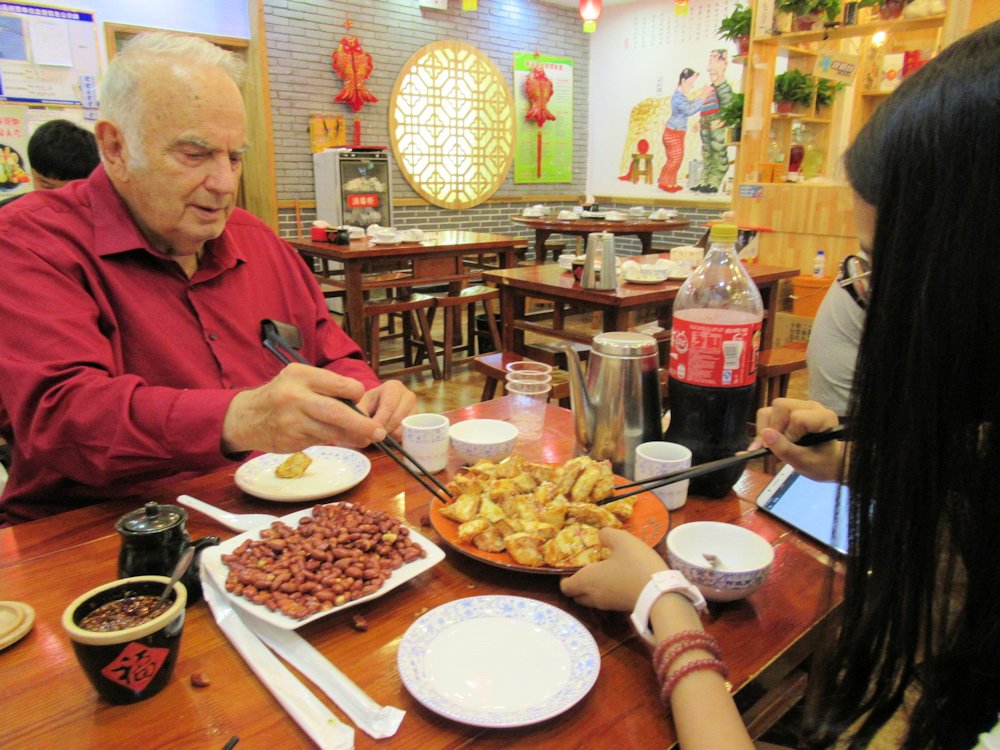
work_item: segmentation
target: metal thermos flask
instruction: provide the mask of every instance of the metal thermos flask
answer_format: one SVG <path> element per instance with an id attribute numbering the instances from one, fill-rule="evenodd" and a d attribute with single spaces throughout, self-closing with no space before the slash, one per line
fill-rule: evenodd
<path id="1" fill-rule="evenodd" d="M 581 281 L 581 287 L 585 289 L 604 290 L 612 290 L 617 287 L 616 266 L 616 259 L 614 245 L 614 235 L 604 232 L 597 232 L 588 235 L 583 275 Z M 601 271 L 596 270 L 599 262 Z"/>

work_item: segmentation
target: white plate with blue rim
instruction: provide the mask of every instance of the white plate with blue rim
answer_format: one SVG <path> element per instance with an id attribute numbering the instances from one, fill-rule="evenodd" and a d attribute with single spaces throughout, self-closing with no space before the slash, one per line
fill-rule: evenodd
<path id="1" fill-rule="evenodd" d="M 533 599 L 512 596 L 478 596 L 446 603 L 421 616 L 405 633 L 398 648 L 397 661 L 403 684 L 422 705 L 441 716 L 469 725 L 496 728 L 510 728 L 534 724 L 564 712 L 581 700 L 592 689 L 600 669 L 600 655 L 595 640 L 583 625 L 563 610 Z M 507 644 L 500 659 L 490 644 Z"/>
<path id="2" fill-rule="evenodd" d="M 301 476 L 293 478 L 282 478 L 275 475 L 275 470 L 290 454 L 267 453 L 254 458 L 240 466 L 235 473 L 234 479 L 237 486 L 246 493 L 261 499 L 279 502 L 303 502 L 331 497 L 352 488 L 366 478 L 371 469 L 371 463 L 365 455 L 354 450 L 332 446 L 310 446 L 303 451 L 313 460 Z"/>

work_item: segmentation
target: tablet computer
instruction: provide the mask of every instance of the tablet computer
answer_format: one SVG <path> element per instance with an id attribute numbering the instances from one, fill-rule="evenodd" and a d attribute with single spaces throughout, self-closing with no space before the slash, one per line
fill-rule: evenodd
<path id="1" fill-rule="evenodd" d="M 761 493 L 756 502 L 759 507 L 784 521 L 813 539 L 842 554 L 848 554 L 848 491 L 846 487 L 835 483 L 820 482 L 809 479 L 795 472 L 791 466 L 785 465 Z"/>

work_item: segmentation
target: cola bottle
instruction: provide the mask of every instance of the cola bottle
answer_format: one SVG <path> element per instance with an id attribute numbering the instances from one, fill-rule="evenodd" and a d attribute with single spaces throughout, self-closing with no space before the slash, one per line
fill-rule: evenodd
<path id="1" fill-rule="evenodd" d="M 681 288 L 674 303 L 669 364 L 670 422 L 663 439 L 687 446 L 692 452 L 692 465 L 728 456 L 745 448 L 748 442 L 747 423 L 753 416 L 763 306 L 759 291 L 736 255 L 737 226 L 730 224 L 717 224 L 711 228 L 709 248 L 704 258 Z M 739 477 L 743 467 L 737 466 L 690 480 L 689 492 L 710 497 L 724 497 Z"/>

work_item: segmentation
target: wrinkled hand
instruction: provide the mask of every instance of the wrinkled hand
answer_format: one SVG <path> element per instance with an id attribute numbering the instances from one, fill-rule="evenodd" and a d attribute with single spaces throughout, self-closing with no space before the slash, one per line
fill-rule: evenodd
<path id="1" fill-rule="evenodd" d="M 599 533 L 601 542 L 612 550 L 610 557 L 603 561 L 586 566 L 573 575 L 561 581 L 560 586 L 563 594 L 572 598 L 579 604 L 605 610 L 629 612 L 633 610 L 639 595 L 654 573 L 668 568 L 667 564 L 657 553 L 641 540 L 629 532 L 620 529 L 602 528 Z"/>
<path id="2" fill-rule="evenodd" d="M 386 428 L 377 420 L 356 412 L 338 399 L 345 398 L 358 402 L 366 395 L 360 382 L 320 368 L 294 363 L 286 366 L 273 380 L 258 388 L 240 392 L 231 402 L 223 422 L 222 447 L 225 453 L 255 450 L 283 453 L 293 452 L 309 446 L 330 444 L 348 447 L 362 447 L 385 438 Z"/>
<path id="3" fill-rule="evenodd" d="M 402 439 L 402 420 L 414 412 L 416 403 L 416 396 L 404 385 L 400 381 L 390 380 L 377 387 L 366 392 L 358 403 L 360 409 L 369 415 L 389 433 L 398 439 Z"/>
<path id="4" fill-rule="evenodd" d="M 747 450 L 766 447 L 781 460 L 792 465 L 800 474 L 819 481 L 839 481 L 841 477 L 841 468 L 846 448 L 843 441 L 832 441 L 811 447 L 801 447 L 793 444 L 807 434 L 824 432 L 836 428 L 839 424 L 839 419 L 835 413 L 817 402 L 783 398 L 777 398 L 771 406 L 758 410 L 756 423 L 757 435 Z"/>

